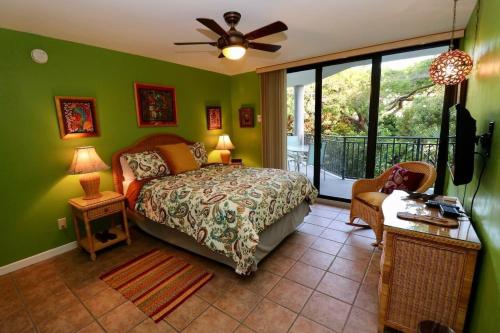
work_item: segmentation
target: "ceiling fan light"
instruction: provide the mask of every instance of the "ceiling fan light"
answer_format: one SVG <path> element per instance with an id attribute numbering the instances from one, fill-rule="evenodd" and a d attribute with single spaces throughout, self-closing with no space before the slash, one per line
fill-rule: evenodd
<path id="1" fill-rule="evenodd" d="M 232 45 L 234 46 L 228 46 L 222 49 L 222 52 L 225 57 L 231 60 L 237 60 L 241 58 L 245 55 L 246 51 L 246 49 L 242 46 L 236 45 Z"/>

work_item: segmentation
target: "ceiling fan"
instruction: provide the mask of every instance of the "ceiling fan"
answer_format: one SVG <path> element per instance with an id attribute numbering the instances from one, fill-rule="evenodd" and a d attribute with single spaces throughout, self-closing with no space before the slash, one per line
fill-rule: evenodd
<path id="1" fill-rule="evenodd" d="M 248 33 L 244 34 L 234 28 L 240 20 L 241 14 L 232 10 L 223 15 L 225 21 L 230 27 L 227 32 L 214 20 L 206 18 L 197 18 L 197 21 L 201 23 L 220 36 L 216 42 L 195 42 L 173 43 L 176 45 L 194 45 L 207 44 L 216 47 L 222 51 L 218 58 L 227 58 L 233 60 L 238 60 L 246 53 L 246 49 L 250 48 L 270 52 L 277 52 L 282 46 L 263 43 L 253 42 L 253 40 L 287 30 L 288 28 L 283 22 L 277 21 Z"/>

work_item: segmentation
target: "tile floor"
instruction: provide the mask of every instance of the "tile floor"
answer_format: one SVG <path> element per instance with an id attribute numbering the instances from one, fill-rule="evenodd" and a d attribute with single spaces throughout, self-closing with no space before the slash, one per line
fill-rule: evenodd
<path id="1" fill-rule="evenodd" d="M 133 244 L 129 246 L 121 245 L 100 253 L 96 262 L 91 262 L 87 254 L 77 249 L 33 266 L 0 277 L 0 332 L 39 332 L 43 333 L 72 332 L 149 332 L 274 332 L 312 333 L 317 332 L 376 332 L 377 316 L 377 286 L 379 271 L 380 252 L 371 246 L 373 235 L 371 230 L 353 228 L 344 224 L 348 214 L 346 210 L 316 204 L 303 224 L 259 265 L 259 269 L 253 276 L 244 278 L 237 276 L 232 269 L 166 244 L 132 227 Z M 215 273 L 215 277 L 206 285 L 157 325 L 117 292 L 98 279 L 98 275 L 152 248 L 161 248 L 194 264 L 202 265 Z"/>

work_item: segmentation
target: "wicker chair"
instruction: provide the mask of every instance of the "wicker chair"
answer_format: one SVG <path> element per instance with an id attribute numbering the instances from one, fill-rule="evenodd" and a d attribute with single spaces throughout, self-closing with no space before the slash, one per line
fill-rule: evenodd
<path id="1" fill-rule="evenodd" d="M 355 181 L 352 187 L 352 199 L 350 209 L 350 220 L 348 224 L 359 227 L 371 227 L 375 233 L 376 239 L 374 246 L 379 246 L 382 240 L 383 230 L 383 224 L 384 218 L 381 208 L 383 200 L 388 196 L 380 191 L 391 174 L 392 168 L 390 168 L 379 176 L 373 179 L 359 179 Z M 434 184 L 436 177 L 436 170 L 432 165 L 424 162 L 416 161 L 398 163 L 400 166 L 411 171 L 425 174 L 416 191 L 421 193 L 426 191 Z M 355 223 L 353 222 L 358 217 L 369 225 Z"/>

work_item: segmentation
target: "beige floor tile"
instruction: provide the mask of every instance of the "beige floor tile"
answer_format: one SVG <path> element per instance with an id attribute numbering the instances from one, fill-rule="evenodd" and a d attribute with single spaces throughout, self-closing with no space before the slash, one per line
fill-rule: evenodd
<path id="1" fill-rule="evenodd" d="M 299 231 L 295 231 L 294 233 L 289 236 L 286 240 L 286 242 L 289 242 L 308 247 L 319 237 L 311 235 Z"/>
<path id="2" fill-rule="evenodd" d="M 190 323 L 207 309 L 211 305 L 196 295 L 194 295 L 189 298 L 172 312 L 166 316 L 164 320 L 176 329 L 180 331 L 187 327 Z"/>
<path id="3" fill-rule="evenodd" d="M 315 288 L 321 279 L 325 272 L 325 271 L 305 264 L 301 262 L 297 262 L 290 270 L 285 276 L 286 278 L 299 283 L 310 288 Z"/>
<path id="4" fill-rule="evenodd" d="M 373 239 L 354 234 L 351 234 L 349 238 L 346 240 L 345 244 L 352 245 L 350 246 L 358 247 L 371 251 L 374 249 L 374 246 L 372 245 L 374 241 Z"/>
<path id="5" fill-rule="evenodd" d="M 351 306 L 343 302 L 331 297 L 318 292 L 314 292 L 302 311 L 302 315 L 333 330 L 340 333 L 347 319 Z"/>
<path id="6" fill-rule="evenodd" d="M 43 322 L 52 317 L 57 316 L 61 309 L 65 309 L 80 303 L 78 299 L 68 288 L 64 286 L 58 293 L 50 295 L 40 302 L 33 304 L 28 304 L 28 308 L 31 315 L 31 317 L 36 324 L 39 324 Z"/>
<path id="7" fill-rule="evenodd" d="M 120 305 L 126 302 L 126 299 L 117 291 L 109 287 L 91 297 L 83 300 L 82 301 L 87 308 L 95 317 L 99 317 L 107 312 Z"/>
<path id="8" fill-rule="evenodd" d="M 232 280 L 219 275 L 215 275 L 212 279 L 196 292 L 196 295 L 202 298 L 206 301 L 211 304 L 215 302 L 228 288 L 229 288 L 236 283 Z"/>
<path id="9" fill-rule="evenodd" d="M 262 296 L 267 295 L 280 279 L 280 276 L 263 270 L 257 270 L 252 276 L 246 277 L 240 277 L 239 285 L 248 289 Z"/>
<path id="10" fill-rule="evenodd" d="M 165 322 L 161 321 L 157 323 L 156 323 L 150 318 L 148 318 L 128 332 L 130 333 L 174 333 L 177 331 Z"/>
<path id="11" fill-rule="evenodd" d="M 2 286 L 0 292 L 1 297 L 0 298 L 0 322 L 9 315 L 22 309 L 23 305 L 22 301 L 17 292 L 14 285 L 9 281 L 9 287 L 5 286 Z"/>
<path id="12" fill-rule="evenodd" d="M 324 231 L 320 236 L 320 237 L 341 243 L 345 242 L 349 236 L 350 235 L 346 232 L 341 231 L 327 228 Z"/>
<path id="13" fill-rule="evenodd" d="M 319 284 L 317 290 L 331 296 L 341 300 L 350 304 L 352 304 L 354 301 L 360 284 L 359 283 L 336 274 L 326 273 L 325 275 Z"/>
<path id="14" fill-rule="evenodd" d="M 376 314 L 365 311 L 356 307 L 353 307 L 350 314 L 349 318 L 343 332 L 346 333 L 376 333 L 377 331 L 378 319 Z"/>
<path id="15" fill-rule="evenodd" d="M 334 258 L 335 257 L 331 255 L 317 250 L 312 249 L 308 249 L 300 259 L 300 261 L 309 265 L 315 267 L 325 270 L 327 270 L 332 262 Z"/>
<path id="16" fill-rule="evenodd" d="M 361 282 L 363 279 L 367 266 L 366 262 L 354 261 L 350 260 L 339 257 L 336 257 L 329 269 L 329 271 L 356 281 Z"/>
<path id="17" fill-rule="evenodd" d="M 23 287 L 19 286 L 19 289 L 24 300 L 26 304 L 36 304 L 44 300 L 51 295 L 56 294 L 61 290 L 66 287 L 63 279 L 58 276 L 53 276 L 45 280 L 41 280 L 36 284 L 27 284 Z"/>
<path id="18" fill-rule="evenodd" d="M 98 323 L 94 321 L 94 322 L 79 330 L 77 333 L 106 333 Z"/>
<path id="19" fill-rule="evenodd" d="M 362 284 L 354 303 L 356 307 L 358 307 L 370 312 L 374 313 L 378 313 L 378 292 L 376 287 L 371 286 Z"/>
<path id="20" fill-rule="evenodd" d="M 332 221 L 328 227 L 328 228 L 337 230 L 345 232 L 352 232 L 354 228 L 355 227 L 346 224 L 345 222 L 337 221 L 333 220 L 335 221 Z"/>
<path id="21" fill-rule="evenodd" d="M 213 305 L 218 308 L 227 314 L 228 314 L 237 320 L 240 321 L 247 317 L 248 315 L 263 297 L 247 289 L 240 286 L 234 286 L 230 289 L 221 297 Z"/>
<path id="22" fill-rule="evenodd" d="M 313 321 L 302 316 L 299 316 L 289 331 L 289 333 L 336 333 L 331 330 L 325 327 L 318 324 Z"/>
<path id="23" fill-rule="evenodd" d="M 213 307 L 211 307 L 189 325 L 183 332 L 188 333 L 210 333 L 214 332 L 223 333 L 228 333 L 232 332 L 236 329 L 239 324 L 236 320 L 225 314 L 221 311 Z"/>
<path id="24" fill-rule="evenodd" d="M 309 215 L 303 220 L 306 222 L 310 224 L 311 224 L 323 227 L 328 227 L 332 221 L 333 219 L 337 214 L 336 213 L 333 217 L 329 218 L 313 215 Z"/>
<path id="25" fill-rule="evenodd" d="M 288 331 L 296 317 L 295 313 L 281 306 L 266 299 L 264 299 L 245 320 L 245 325 L 246 325 L 258 333 L 283 333 Z"/>
<path id="26" fill-rule="evenodd" d="M 8 315 L 4 320 L 0 322 L 0 332 L 13 333 L 22 333 L 20 332 L 28 331 L 33 328 L 33 325 L 26 310 L 22 309 Z"/>
<path id="27" fill-rule="evenodd" d="M 60 311 L 57 315 L 47 318 L 47 320 L 37 325 L 40 332 L 43 333 L 69 332 L 73 332 L 85 327 L 90 324 L 94 320 L 90 314 L 80 302 L 78 302 Z"/>
<path id="28" fill-rule="evenodd" d="M 336 218 L 335 219 L 335 220 L 343 222 L 349 222 L 349 215 L 348 213 L 340 212 L 342 213 L 338 214 Z"/>
<path id="29" fill-rule="evenodd" d="M 367 263 L 369 262 L 372 254 L 372 250 L 367 250 L 362 248 L 350 246 L 345 244 L 339 252 L 337 256 L 347 259 L 355 261 L 361 261 Z"/>
<path id="30" fill-rule="evenodd" d="M 299 228 L 299 229 L 301 232 L 315 236 L 319 236 L 324 232 L 325 228 L 326 227 L 321 227 L 313 224 L 307 223 L 302 223 L 302 224 Z"/>
<path id="31" fill-rule="evenodd" d="M 288 257 L 292 259 L 297 260 L 301 257 L 306 250 L 307 250 L 308 246 L 298 244 L 292 241 L 286 240 L 283 244 L 278 247 L 275 252 L 280 255 L 282 255 Z"/>
<path id="32" fill-rule="evenodd" d="M 254 333 L 256 332 L 252 330 L 246 326 L 242 325 L 238 326 L 238 327 L 234 333 Z"/>
<path id="33" fill-rule="evenodd" d="M 118 333 L 125 332 L 133 328 L 146 319 L 146 315 L 137 308 L 132 302 L 127 302 L 114 309 L 104 315 L 98 319 L 100 323 L 105 329 L 109 333 Z"/>
<path id="34" fill-rule="evenodd" d="M 355 227 L 353 231 L 353 234 L 359 235 L 365 237 L 373 239 L 376 239 L 376 237 L 373 230 L 370 228 L 363 228 Z"/>
<path id="35" fill-rule="evenodd" d="M 302 285 L 287 279 L 281 279 L 278 283 L 273 289 L 267 296 L 267 298 L 297 313 L 301 310 L 310 296 L 312 294 L 313 290 Z"/>
<path id="36" fill-rule="evenodd" d="M 70 285 L 70 287 L 77 296 L 82 299 L 88 298 L 92 297 L 104 289 L 108 288 L 108 286 L 105 282 L 100 279 L 96 277 L 97 278 L 88 279 L 80 283 L 74 285 Z"/>
<path id="37" fill-rule="evenodd" d="M 325 239 L 321 238 L 318 238 L 311 246 L 311 248 L 320 251 L 327 253 L 331 255 L 337 255 L 337 254 L 340 250 L 342 248 L 342 244 L 340 243 Z"/>
<path id="38" fill-rule="evenodd" d="M 288 271 L 295 263 L 296 261 L 290 258 L 280 255 L 277 253 L 273 253 L 267 257 L 260 263 L 258 268 L 266 270 L 278 275 L 281 276 L 285 275 Z"/>

